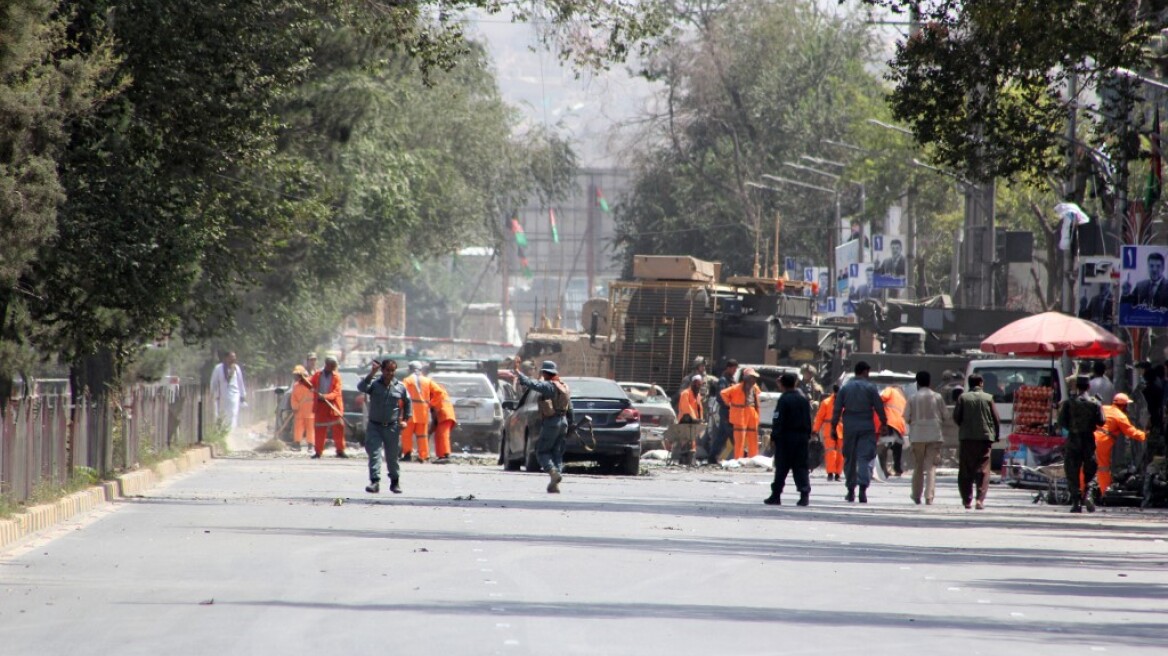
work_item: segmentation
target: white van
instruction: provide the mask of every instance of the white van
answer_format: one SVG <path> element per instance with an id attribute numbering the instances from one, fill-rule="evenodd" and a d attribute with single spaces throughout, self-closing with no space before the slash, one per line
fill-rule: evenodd
<path id="1" fill-rule="evenodd" d="M 974 360 L 969 363 L 966 373 L 966 381 L 971 374 L 981 375 L 984 379 L 984 391 L 992 395 L 1001 423 L 1001 440 L 993 445 L 996 450 L 1006 449 L 1007 444 L 1007 436 L 1011 434 L 1013 426 L 1013 404 L 1015 391 L 1022 386 L 1053 386 L 1052 421 L 1054 408 L 1067 396 L 1066 379 L 1059 360 L 1041 359 L 993 359 L 991 360 Z"/>

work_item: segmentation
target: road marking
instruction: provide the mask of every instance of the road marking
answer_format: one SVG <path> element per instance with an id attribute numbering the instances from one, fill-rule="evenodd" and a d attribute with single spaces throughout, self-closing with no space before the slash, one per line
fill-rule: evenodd
<path id="1" fill-rule="evenodd" d="M 950 587 L 946 589 L 949 591 L 960 592 L 961 590 L 961 588 L 957 587 Z"/>

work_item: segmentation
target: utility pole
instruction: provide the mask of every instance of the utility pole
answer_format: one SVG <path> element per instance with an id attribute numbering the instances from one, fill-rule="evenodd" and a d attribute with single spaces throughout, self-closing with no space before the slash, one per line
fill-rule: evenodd
<path id="1" fill-rule="evenodd" d="M 968 308 L 987 308 L 993 306 L 993 268 L 995 252 L 994 217 L 995 184 L 992 180 L 984 183 L 978 182 L 965 185 L 965 210 L 961 259 L 961 305 Z"/>

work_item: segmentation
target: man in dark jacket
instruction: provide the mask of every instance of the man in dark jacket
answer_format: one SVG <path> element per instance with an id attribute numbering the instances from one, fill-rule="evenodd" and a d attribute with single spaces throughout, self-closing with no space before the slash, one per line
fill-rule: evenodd
<path id="1" fill-rule="evenodd" d="M 976 508 L 982 511 L 988 490 L 992 444 L 1000 438 L 1000 420 L 991 395 L 983 390 L 984 381 L 982 376 L 975 374 L 968 377 L 969 390 L 959 397 L 954 408 L 953 419 L 959 427 L 959 445 L 958 486 L 964 507 L 969 510 L 974 501 L 974 493 L 976 487 Z"/>
<path id="2" fill-rule="evenodd" d="M 791 473 L 800 496 L 797 506 L 808 506 L 810 490 L 808 463 L 808 446 L 811 435 L 811 413 L 810 402 L 796 387 L 797 381 L 794 374 L 786 373 L 780 377 L 781 395 L 777 401 L 773 416 L 771 438 L 775 448 L 774 466 L 775 474 L 771 495 L 763 502 L 768 505 L 781 505 L 781 496 L 788 473 Z"/>
<path id="3" fill-rule="evenodd" d="M 718 464 L 720 455 L 733 435 L 733 427 L 730 421 L 730 405 L 721 397 L 721 392 L 735 384 L 735 374 L 738 368 L 738 361 L 729 358 L 726 362 L 722 377 L 717 382 L 716 387 L 709 396 L 715 398 L 718 405 L 718 423 L 711 437 L 707 460 L 708 464 Z"/>
<path id="4" fill-rule="evenodd" d="M 358 391 L 368 396 L 368 419 L 365 443 L 368 459 L 370 485 L 365 488 L 368 493 L 378 493 L 383 449 L 388 469 L 391 493 L 401 493 L 399 478 L 399 460 L 401 432 L 411 417 L 411 402 L 405 386 L 395 379 L 396 361 L 390 357 L 383 360 L 374 359 L 369 374 L 357 384 Z"/>
<path id="5" fill-rule="evenodd" d="M 1079 376 L 1076 381 L 1077 394 L 1061 403 L 1058 418 L 1060 427 L 1068 431 L 1064 455 L 1064 468 L 1068 490 L 1071 496 L 1072 506 L 1070 513 L 1081 513 L 1084 505 L 1089 512 L 1095 512 L 1095 507 L 1090 495 L 1085 493 L 1097 471 L 1094 434 L 1096 429 L 1104 424 L 1106 420 L 1101 404 L 1089 392 L 1090 382 L 1086 376 Z M 1079 485 L 1081 473 L 1083 486 Z"/>

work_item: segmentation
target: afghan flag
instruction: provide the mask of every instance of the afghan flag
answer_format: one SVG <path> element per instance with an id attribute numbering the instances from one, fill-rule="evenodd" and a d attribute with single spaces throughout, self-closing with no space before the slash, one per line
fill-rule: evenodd
<path id="1" fill-rule="evenodd" d="M 1148 177 L 1145 190 L 1145 204 L 1146 212 L 1151 215 L 1153 204 L 1160 198 L 1162 189 L 1162 173 L 1161 132 L 1159 113 L 1157 107 L 1154 113 L 1153 133 L 1150 140 L 1151 159 Z"/>
<path id="2" fill-rule="evenodd" d="M 597 204 L 601 210 L 607 213 L 611 211 L 607 201 L 603 194 L 602 190 L 598 187 L 596 187 L 596 196 Z"/>
<path id="3" fill-rule="evenodd" d="M 558 244 L 560 241 L 557 226 L 555 213 L 553 208 L 549 208 L 549 218 L 551 231 L 553 242 Z"/>
<path id="4" fill-rule="evenodd" d="M 510 228 L 514 235 L 516 243 L 521 249 L 529 245 L 523 228 L 519 222 L 517 214 L 510 221 Z"/>
<path id="5" fill-rule="evenodd" d="M 519 246 L 518 251 L 518 256 L 522 275 L 530 280 L 533 276 L 529 261 L 523 248 Z"/>

